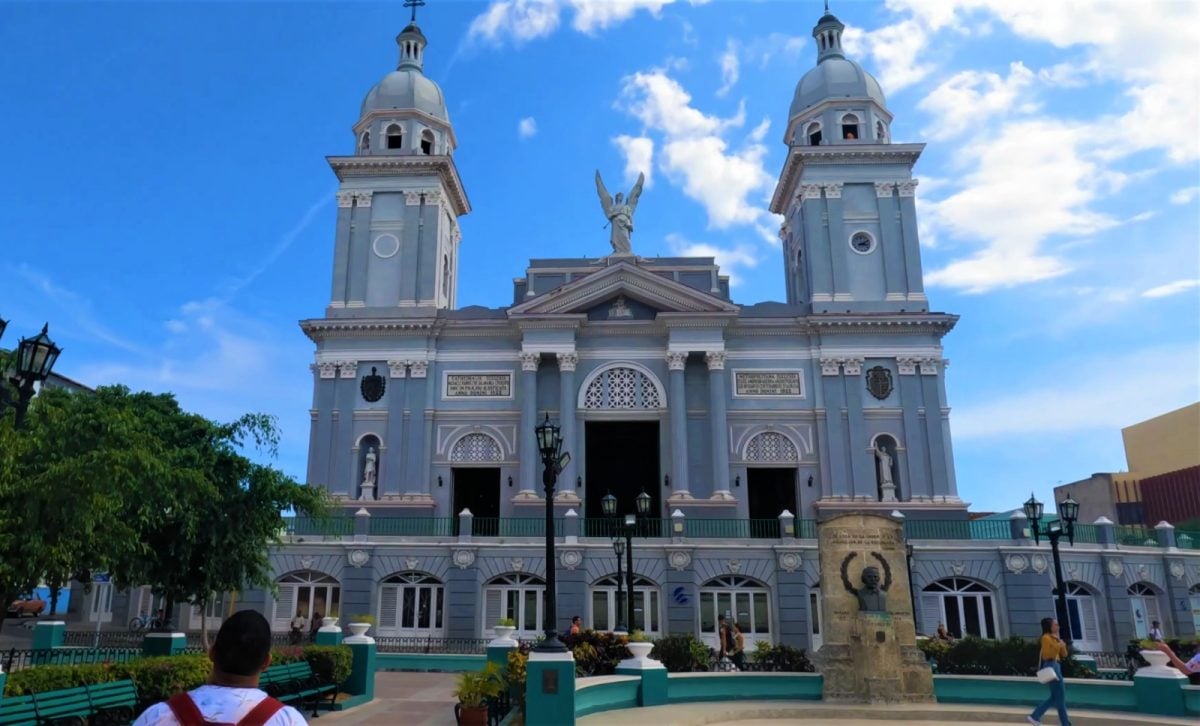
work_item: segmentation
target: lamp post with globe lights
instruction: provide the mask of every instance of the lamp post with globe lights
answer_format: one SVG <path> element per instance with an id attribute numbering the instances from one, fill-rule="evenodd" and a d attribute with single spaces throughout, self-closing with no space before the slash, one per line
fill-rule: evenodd
<path id="1" fill-rule="evenodd" d="M 560 427 L 552 423 L 547 413 L 544 422 L 535 428 L 536 440 L 543 466 L 543 481 L 546 509 L 545 515 L 546 583 L 545 587 L 544 626 L 545 638 L 535 649 L 540 652 L 567 652 L 567 647 L 559 638 L 557 632 L 556 588 L 556 571 L 554 553 L 555 536 L 553 502 L 558 475 L 570 460 L 570 453 L 561 452 L 562 438 Z"/>
<path id="2" fill-rule="evenodd" d="M 1048 538 L 1051 546 L 1055 577 L 1056 615 L 1059 623 L 1062 640 L 1070 646 L 1072 639 L 1072 626 L 1069 616 L 1066 594 L 1066 590 L 1059 550 L 1059 539 L 1065 535 L 1073 547 L 1074 525 L 1078 517 L 1079 505 L 1068 493 L 1067 499 L 1057 504 L 1059 518 L 1042 525 L 1043 505 L 1031 493 L 1031 497 L 1023 506 L 1024 513 L 1030 522 L 1031 530 L 1036 545 L 1040 543 L 1040 538 L 1044 536 Z"/>
<path id="3" fill-rule="evenodd" d="M 626 561 L 625 581 L 626 599 L 626 625 L 632 629 L 634 625 L 634 612 L 633 565 L 632 538 L 637 528 L 638 518 L 645 516 L 649 513 L 652 502 L 652 497 L 643 490 L 635 499 L 636 513 L 624 514 L 624 521 L 614 528 L 614 549 L 618 557 L 618 627 L 620 627 L 620 553 L 624 550 Z M 604 516 L 612 518 L 617 516 L 617 499 L 610 493 L 600 500 Z M 625 538 L 622 544 L 620 537 Z"/>
<path id="4" fill-rule="evenodd" d="M 39 335 L 31 338 L 22 338 L 9 362 L 11 373 L 8 380 L 16 390 L 15 402 L 5 386 L 0 385 L 0 414 L 11 405 L 16 409 L 15 425 L 18 429 L 23 425 L 28 407 L 37 386 L 46 380 L 62 350 L 48 337 L 48 324 L 45 324 Z M 8 321 L 0 320 L 0 337 L 8 326 Z"/>

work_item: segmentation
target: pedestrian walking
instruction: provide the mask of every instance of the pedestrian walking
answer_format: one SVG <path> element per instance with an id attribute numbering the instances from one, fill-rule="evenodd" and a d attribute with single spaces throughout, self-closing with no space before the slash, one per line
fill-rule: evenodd
<path id="1" fill-rule="evenodd" d="M 1044 669 L 1052 669 L 1054 678 L 1047 683 L 1050 693 L 1047 699 L 1034 709 L 1026 720 L 1033 726 L 1041 726 L 1041 718 L 1052 706 L 1057 710 L 1060 726 L 1070 726 L 1070 721 L 1067 713 L 1064 682 L 1061 667 L 1061 660 L 1068 656 L 1067 645 L 1059 638 L 1059 624 L 1055 618 L 1043 618 L 1041 622 L 1042 634 L 1039 643 L 1039 673 Z"/>
<path id="2" fill-rule="evenodd" d="M 740 624 L 735 621 L 731 624 L 734 637 L 734 646 L 731 658 L 735 667 L 740 671 L 745 670 L 745 665 L 744 638 Z"/>

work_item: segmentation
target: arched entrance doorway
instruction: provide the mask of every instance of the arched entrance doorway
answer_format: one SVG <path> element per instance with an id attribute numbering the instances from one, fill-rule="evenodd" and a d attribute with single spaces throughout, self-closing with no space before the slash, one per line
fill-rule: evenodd
<path id="1" fill-rule="evenodd" d="M 741 628 L 747 650 L 751 650 L 758 640 L 772 642 L 770 603 L 770 591 L 764 584 L 751 578 L 735 575 L 727 575 L 711 579 L 701 588 L 699 610 L 701 640 L 715 649 L 718 645 L 718 619 L 721 614 L 735 620 Z"/>
<path id="2" fill-rule="evenodd" d="M 1169 635 L 1160 615 L 1159 599 L 1157 589 L 1146 583 L 1138 582 L 1130 586 L 1127 590 L 1134 632 L 1136 638 L 1143 639 L 1148 637 L 1151 624 L 1157 620 L 1163 627 L 1164 633 Z"/>
<path id="3" fill-rule="evenodd" d="M 289 629 L 291 619 L 298 613 L 312 623 L 313 619 L 319 617 L 338 617 L 340 609 L 340 583 L 334 578 L 323 573 L 314 571 L 300 571 L 287 574 L 278 580 L 278 590 L 272 622 L 272 630 L 285 631 Z"/>
<path id="4" fill-rule="evenodd" d="M 408 637 L 441 637 L 444 633 L 444 586 L 438 579 L 424 573 L 411 571 L 396 574 L 384 579 L 380 588 L 378 618 L 378 631 L 380 635 Z"/>
<path id="5" fill-rule="evenodd" d="M 779 516 L 785 509 L 799 518 L 797 496 L 797 473 L 800 457 L 799 450 L 794 442 L 784 434 L 773 431 L 765 431 L 754 436 L 747 442 L 743 454 L 747 469 L 747 489 L 749 517 L 752 521 L 751 536 L 774 538 L 779 537 Z"/>
<path id="6" fill-rule="evenodd" d="M 1067 582 L 1066 588 L 1068 616 L 1070 621 L 1070 634 L 1073 645 L 1079 650 L 1098 652 L 1103 650 L 1095 601 L 1093 593 L 1084 586 L 1075 582 Z"/>

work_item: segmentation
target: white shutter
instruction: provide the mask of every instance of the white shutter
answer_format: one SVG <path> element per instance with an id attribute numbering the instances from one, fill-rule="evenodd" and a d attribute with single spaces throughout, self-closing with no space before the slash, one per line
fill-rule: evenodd
<path id="1" fill-rule="evenodd" d="M 283 585 L 279 587 L 279 592 L 275 602 L 275 612 L 272 624 L 273 630 L 286 631 L 290 629 L 290 622 L 295 613 L 295 605 L 296 585 Z"/>
<path id="2" fill-rule="evenodd" d="M 920 597 L 920 627 L 919 632 L 924 635 L 932 636 L 936 633 L 937 625 L 945 620 L 941 611 L 942 599 L 941 595 L 936 593 L 922 593 Z"/>
<path id="3" fill-rule="evenodd" d="M 1096 650 L 1100 650 L 1102 646 L 1099 631 L 1095 599 L 1090 596 L 1079 598 L 1083 630 L 1083 638 L 1090 646 Z"/>
<path id="4" fill-rule="evenodd" d="M 493 628 L 497 622 L 502 617 L 501 608 L 501 598 L 502 594 L 501 590 L 494 588 L 485 589 L 485 599 L 483 632 L 486 638 L 494 634 Z"/>
<path id="5" fill-rule="evenodd" d="M 1158 621 L 1165 637 L 1169 635 L 1167 625 L 1169 624 L 1160 617 L 1159 598 L 1157 595 L 1146 595 L 1144 599 L 1146 606 L 1147 621 L 1152 624 L 1156 620 Z"/>
<path id="6" fill-rule="evenodd" d="M 385 585 L 382 590 L 379 617 L 379 627 L 381 630 L 386 629 L 395 629 L 397 626 L 397 613 L 398 593 L 399 587 L 394 585 Z"/>

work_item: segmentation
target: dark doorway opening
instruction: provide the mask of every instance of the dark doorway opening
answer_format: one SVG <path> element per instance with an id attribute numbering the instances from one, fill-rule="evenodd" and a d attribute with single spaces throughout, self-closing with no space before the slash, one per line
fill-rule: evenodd
<path id="1" fill-rule="evenodd" d="M 785 509 L 797 516 L 796 468 L 749 468 L 747 472 L 749 514 L 751 521 L 751 537 L 776 538 L 780 536 L 778 516 Z"/>
<path id="2" fill-rule="evenodd" d="M 465 509 L 469 509 L 473 515 L 473 534 L 477 536 L 499 536 L 500 500 L 500 468 L 495 468 L 452 468 L 454 533 L 458 534 L 458 515 Z"/>
<path id="3" fill-rule="evenodd" d="M 611 528 L 603 522 L 601 499 L 609 492 L 617 498 L 618 519 L 623 520 L 625 514 L 636 513 L 636 497 L 644 490 L 652 499 L 647 521 L 639 525 L 638 536 L 660 536 L 661 522 L 661 510 L 659 446 L 659 424 L 656 420 L 630 422 L 586 422 L 585 436 L 586 454 L 586 488 L 585 511 L 589 527 L 588 536 L 603 536 L 611 534 Z"/>

